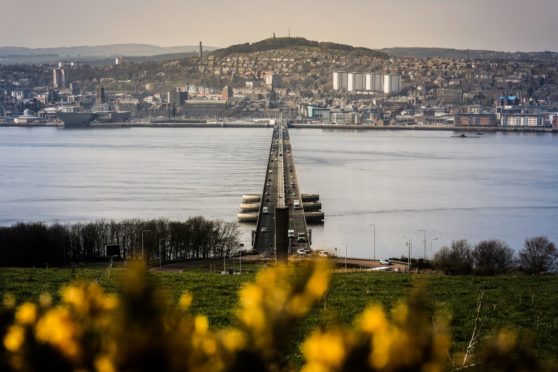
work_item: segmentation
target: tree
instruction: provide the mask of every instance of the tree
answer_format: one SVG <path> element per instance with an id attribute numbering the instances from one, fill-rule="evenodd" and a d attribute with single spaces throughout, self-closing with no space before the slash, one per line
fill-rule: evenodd
<path id="1" fill-rule="evenodd" d="M 532 274 L 538 274 L 548 272 L 552 267 L 558 256 L 558 251 L 554 243 L 549 240 L 546 236 L 538 236 L 525 240 L 524 247 L 519 253 L 519 261 L 521 269 L 527 273 Z"/>
<path id="2" fill-rule="evenodd" d="M 505 242 L 497 240 L 485 240 L 478 243 L 472 251 L 472 255 L 475 271 L 478 275 L 495 275 L 505 273 L 513 266 L 514 252 Z"/>
<path id="3" fill-rule="evenodd" d="M 472 273 L 473 262 L 471 245 L 465 240 L 460 240 L 452 242 L 451 248 L 444 247 L 438 251 L 434 257 L 433 262 L 435 268 L 444 272 L 449 275 L 463 275 Z"/>

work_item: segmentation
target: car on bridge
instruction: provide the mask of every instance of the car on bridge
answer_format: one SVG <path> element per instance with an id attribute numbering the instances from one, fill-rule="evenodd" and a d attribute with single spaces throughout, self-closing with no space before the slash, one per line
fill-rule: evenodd
<path id="1" fill-rule="evenodd" d="M 304 256 L 309 254 L 310 252 L 310 250 L 305 248 L 301 248 L 297 249 L 297 254 Z"/>
<path id="2" fill-rule="evenodd" d="M 268 228 L 264 226 L 264 227 L 261 228 L 261 232 L 264 233 L 265 233 L 269 230 L 266 229 Z"/>

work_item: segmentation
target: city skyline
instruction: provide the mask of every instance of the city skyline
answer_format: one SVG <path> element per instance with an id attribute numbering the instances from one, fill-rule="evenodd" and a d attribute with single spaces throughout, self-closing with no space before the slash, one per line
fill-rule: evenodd
<path id="1" fill-rule="evenodd" d="M 153 3 L 124 0 L 113 1 L 99 0 L 92 2 L 61 0 L 53 0 L 48 7 L 39 8 L 38 2 L 30 1 L 34 11 L 25 13 L 25 27 L 21 27 L 22 17 L 6 17 L 4 27 L 18 31 L 0 36 L 0 46 L 17 46 L 37 48 L 128 43 L 141 43 L 164 46 L 195 45 L 201 40 L 207 46 L 224 47 L 234 44 L 257 41 L 272 36 L 298 36 L 320 41 L 329 41 L 378 49 L 393 47 L 434 47 L 464 49 L 482 49 L 508 51 L 558 51 L 558 41 L 553 37 L 558 31 L 558 22 L 553 18 L 558 10 L 558 3 L 553 0 L 534 0 L 529 3 L 530 12 L 519 0 L 493 0 L 489 2 L 474 0 L 459 3 L 447 0 L 425 0 L 420 2 L 405 0 L 381 0 L 370 2 L 359 0 L 336 1 L 286 0 L 279 4 L 250 0 L 240 0 L 232 4 L 223 0 L 212 0 L 201 3 L 189 4 L 179 0 L 161 0 L 155 9 Z M 13 2 L 1 5 L 5 14 L 18 14 L 20 7 Z"/>

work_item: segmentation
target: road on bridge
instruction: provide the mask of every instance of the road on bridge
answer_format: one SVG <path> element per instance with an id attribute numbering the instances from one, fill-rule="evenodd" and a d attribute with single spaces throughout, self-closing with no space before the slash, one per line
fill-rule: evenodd
<path id="1" fill-rule="evenodd" d="M 275 207 L 288 207 L 289 213 L 289 242 L 292 254 L 298 249 L 309 249 L 308 233 L 300 191 L 287 127 L 281 124 L 274 128 L 264 183 L 264 189 L 258 218 L 254 243 L 254 248 L 260 252 L 272 253 L 275 248 Z"/>

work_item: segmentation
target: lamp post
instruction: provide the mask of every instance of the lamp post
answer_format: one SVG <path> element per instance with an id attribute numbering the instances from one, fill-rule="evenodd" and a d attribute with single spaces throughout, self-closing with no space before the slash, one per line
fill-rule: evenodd
<path id="1" fill-rule="evenodd" d="M 376 228 L 375 224 L 372 224 L 369 226 L 373 227 L 373 259 L 376 260 Z"/>
<path id="2" fill-rule="evenodd" d="M 424 236 L 423 242 L 424 244 L 424 257 L 422 258 L 426 259 L 427 246 L 426 231 L 427 230 L 422 229 L 417 231 L 422 232 L 423 232 Z"/>
<path id="3" fill-rule="evenodd" d="M 142 254 L 142 259 L 145 259 L 144 250 L 144 233 L 147 232 L 151 232 L 151 230 L 142 230 L 141 236 L 142 248 L 141 246 L 142 252 L 141 250 Z"/>
<path id="4" fill-rule="evenodd" d="M 406 245 L 408 249 L 408 273 L 410 273 L 411 261 L 412 244 L 412 240 L 410 240 L 406 242 Z"/>
<path id="5" fill-rule="evenodd" d="M 430 259 L 432 259 L 433 255 L 432 257 L 433 248 L 432 250 L 433 245 L 433 241 L 438 240 L 438 238 L 436 237 L 431 239 L 430 250 Z"/>
<path id="6" fill-rule="evenodd" d="M 348 247 L 346 242 L 345 244 L 346 251 L 345 260 L 345 270 L 347 270 L 347 257 Z"/>

